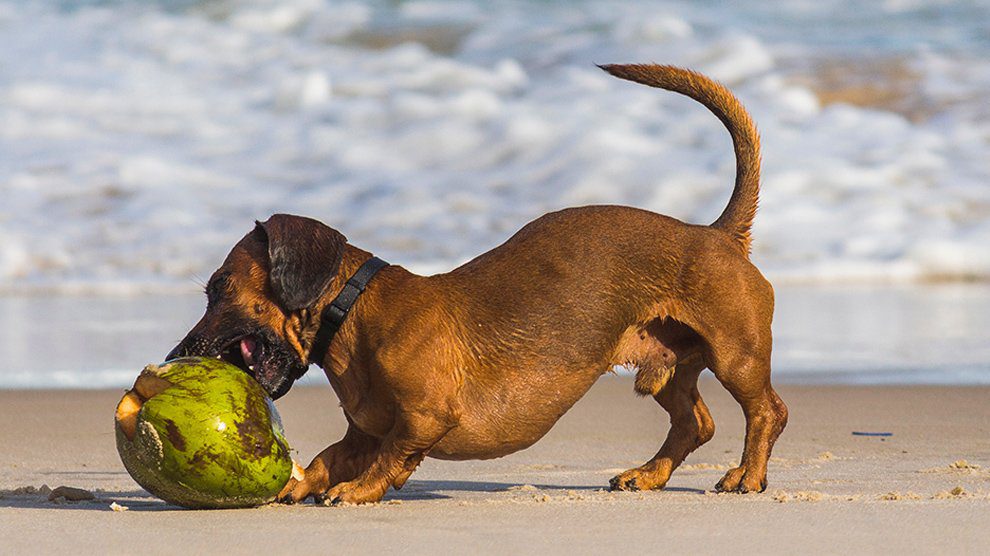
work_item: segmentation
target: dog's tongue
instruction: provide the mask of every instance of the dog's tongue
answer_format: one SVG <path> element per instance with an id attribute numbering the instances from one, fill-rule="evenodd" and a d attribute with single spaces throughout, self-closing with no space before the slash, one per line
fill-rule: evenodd
<path id="1" fill-rule="evenodd" d="M 257 345 L 255 338 L 249 336 L 242 339 L 240 343 L 241 355 L 246 365 L 253 368 L 255 362 L 254 355 Z"/>

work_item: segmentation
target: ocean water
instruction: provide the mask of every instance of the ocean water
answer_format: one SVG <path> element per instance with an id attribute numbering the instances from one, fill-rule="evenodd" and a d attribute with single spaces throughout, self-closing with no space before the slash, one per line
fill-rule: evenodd
<path id="1" fill-rule="evenodd" d="M 785 286 L 776 289 L 777 307 L 774 324 L 773 381 L 782 383 L 915 384 L 990 384 L 990 285 L 942 284 L 918 286 Z M 159 362 L 198 320 L 205 306 L 203 294 L 144 294 L 137 296 L 0 296 L 0 388 L 101 388 L 130 386 L 143 365 Z M 300 383 L 329 386 L 321 370 L 314 365 Z"/>
<path id="2" fill-rule="evenodd" d="M 353 242 L 422 272 L 445 270 L 502 241 L 526 222 L 552 209 L 590 203 L 631 204 L 702 224 L 716 218 L 729 196 L 734 169 L 729 137 L 715 118 L 691 100 L 610 78 L 595 63 L 651 60 L 697 68 L 731 85 L 752 112 L 763 134 L 764 180 L 753 257 L 776 283 L 901 282 L 990 278 L 990 4 L 984 1 L 838 0 L 781 2 L 397 1 L 252 0 L 246 1 L 0 1 L 0 288 L 9 291 L 109 292 L 188 291 L 257 220 L 277 211 L 310 214 L 342 230 Z"/>
<path id="3" fill-rule="evenodd" d="M 952 381 L 987 372 L 986 333 L 964 329 L 987 308 L 983 287 L 956 284 L 990 281 L 990 5 L 974 0 L 787 1 L 596 1 L 60 0 L 0 0 L 0 302 L 5 336 L 0 386 L 124 384 L 140 365 L 157 360 L 199 315 L 197 287 L 255 220 L 279 211 L 311 215 L 343 231 L 350 241 L 417 272 L 442 272 L 500 243 L 525 223 L 549 210 L 590 203 L 630 204 L 700 223 L 713 221 L 727 201 L 735 169 L 729 137 L 714 116 L 688 99 L 609 78 L 594 63 L 651 61 L 693 67 L 726 82 L 750 109 L 762 133 L 764 172 L 753 259 L 776 285 L 804 293 L 778 308 L 780 372 L 823 377 L 839 371 L 891 370 L 890 378 L 935 361 Z M 815 313 L 785 313 L 809 303 L 817 312 L 842 307 L 870 322 L 884 349 L 863 347 L 862 355 L 829 359 L 830 345 L 814 343 Z M 957 311 L 951 342 L 932 324 L 888 334 L 867 309 L 884 299 L 891 314 Z M 956 288 L 965 292 L 942 308 L 930 296 Z"/>

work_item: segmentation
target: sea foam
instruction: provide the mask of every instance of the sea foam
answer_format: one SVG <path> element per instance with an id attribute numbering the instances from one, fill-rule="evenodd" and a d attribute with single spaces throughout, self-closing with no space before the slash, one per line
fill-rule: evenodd
<path id="1" fill-rule="evenodd" d="M 762 133 L 764 166 L 761 208 L 755 225 L 754 259 L 773 280 L 810 283 L 990 279 L 990 66 L 990 46 L 977 27 L 987 10 L 963 1 L 940 3 L 940 19 L 923 6 L 867 5 L 856 23 L 836 15 L 861 4 L 835 0 L 822 9 L 803 2 L 772 9 L 750 1 L 731 9 L 686 2 L 356 2 L 290 1 L 53 3 L 0 0 L 0 290 L 135 292 L 190 289 L 218 265 L 227 249 L 258 220 L 278 211 L 312 215 L 343 231 L 352 242 L 420 272 L 442 272 L 498 244 L 531 219 L 564 206 L 594 203 L 630 204 L 698 223 L 712 222 L 727 201 L 735 169 L 729 138 L 717 119 L 690 100 L 610 78 L 593 63 L 658 61 L 696 68 L 728 83 L 751 111 Z M 820 64 L 838 68 L 850 81 L 824 84 Z M 872 80 L 869 67 L 887 68 Z"/>

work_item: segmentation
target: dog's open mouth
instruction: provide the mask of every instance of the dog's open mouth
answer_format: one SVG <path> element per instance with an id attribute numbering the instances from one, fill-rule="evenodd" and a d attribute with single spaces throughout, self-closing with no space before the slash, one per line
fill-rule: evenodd
<path id="1" fill-rule="evenodd" d="M 287 367 L 277 355 L 278 350 L 268 344 L 257 335 L 252 333 L 236 337 L 225 344 L 217 357 L 240 368 L 256 380 L 272 395 L 279 390 L 283 382 L 289 373 Z"/>
<path id="2" fill-rule="evenodd" d="M 224 344 L 217 357 L 240 368 L 253 377 L 275 400 L 285 394 L 295 380 L 302 376 L 307 366 L 299 363 L 289 351 L 277 342 L 267 337 L 264 330 L 258 333 L 250 333 L 237 336 Z"/>
<path id="3" fill-rule="evenodd" d="M 261 327 L 249 332 L 241 331 L 225 340 L 219 339 L 213 340 L 195 335 L 186 337 L 165 359 L 171 359 L 184 356 L 198 356 L 215 357 L 236 366 L 255 379 L 273 399 L 277 399 L 286 393 L 294 382 L 304 374 L 308 367 L 277 335 Z"/>
<path id="4" fill-rule="evenodd" d="M 226 361 L 244 370 L 253 376 L 255 375 L 256 368 L 263 356 L 263 346 L 256 336 L 248 334 L 230 341 L 217 357 Z"/>

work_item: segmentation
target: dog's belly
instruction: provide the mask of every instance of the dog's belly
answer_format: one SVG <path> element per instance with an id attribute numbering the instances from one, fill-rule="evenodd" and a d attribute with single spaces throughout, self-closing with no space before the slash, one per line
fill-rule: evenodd
<path id="1" fill-rule="evenodd" d="M 593 368 L 583 372 L 551 373 L 525 379 L 517 377 L 501 381 L 499 385 L 475 384 L 464 392 L 464 410 L 457 426 L 450 430 L 429 452 L 430 457 L 452 460 L 487 459 L 501 457 L 529 447 L 545 435 L 566 411 L 583 396 L 603 372 Z"/>

